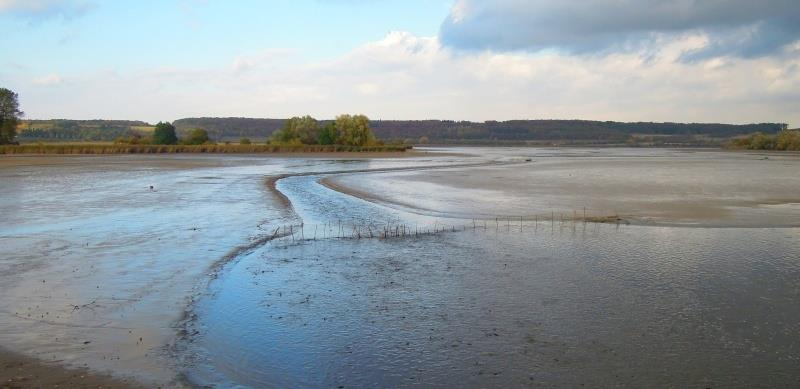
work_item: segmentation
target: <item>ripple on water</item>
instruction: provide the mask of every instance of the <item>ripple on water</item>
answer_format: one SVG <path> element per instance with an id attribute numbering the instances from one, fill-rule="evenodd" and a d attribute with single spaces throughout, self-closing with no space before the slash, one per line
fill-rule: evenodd
<path id="1" fill-rule="evenodd" d="M 403 386 L 519 386 L 539 383 L 560 386 L 649 386 L 750 385 L 789 386 L 797 383 L 795 371 L 800 343 L 800 310 L 797 306 L 800 250 L 796 229 L 688 229 L 669 227 L 620 227 L 611 225 L 542 223 L 522 228 L 469 230 L 413 239 L 381 240 L 330 240 L 292 244 L 287 240 L 274 242 L 232 264 L 197 306 L 199 332 L 191 349 L 201 360 L 188 374 L 194 381 L 258 387 Z M 335 198 L 300 180 L 286 183 L 282 189 L 304 191 L 298 210 L 319 209 L 317 222 L 348 208 L 360 216 L 358 207 L 371 207 L 351 198 Z M 318 208 L 314 192 L 330 197 L 330 207 Z M 382 219 L 380 208 L 362 212 Z"/>

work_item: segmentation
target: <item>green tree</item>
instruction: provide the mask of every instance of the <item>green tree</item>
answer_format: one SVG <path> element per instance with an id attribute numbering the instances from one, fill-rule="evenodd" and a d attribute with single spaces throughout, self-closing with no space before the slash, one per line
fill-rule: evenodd
<path id="1" fill-rule="evenodd" d="M 205 143 L 209 141 L 209 137 L 207 131 L 199 128 L 192 131 L 186 139 L 184 143 L 191 145 L 200 145 Z"/>
<path id="2" fill-rule="evenodd" d="M 5 88 L 0 88 L 0 144 L 8 144 L 13 143 L 17 134 L 16 131 L 21 117 L 23 113 L 19 108 L 18 97 L 17 93 Z"/>
<path id="3" fill-rule="evenodd" d="M 240 139 L 239 144 L 244 145 L 249 145 L 251 144 L 251 140 L 248 138 L 245 137 Z"/>
<path id="4" fill-rule="evenodd" d="M 284 123 L 284 127 L 274 133 L 271 138 L 274 141 L 280 143 L 294 143 L 313 144 L 317 142 L 319 134 L 319 125 L 316 119 L 307 115 L 302 117 L 293 117 L 289 119 Z"/>
<path id="5" fill-rule="evenodd" d="M 175 130 L 175 128 L 172 124 L 163 122 L 159 122 L 156 126 L 153 135 L 153 144 L 164 145 L 173 145 L 177 143 L 178 139 Z"/>
<path id="6" fill-rule="evenodd" d="M 335 122 L 329 122 L 320 130 L 318 138 L 318 143 L 322 145 L 331 145 L 337 143 L 339 138 L 339 134 Z"/>
<path id="7" fill-rule="evenodd" d="M 353 115 L 346 114 L 337 116 L 335 123 L 337 129 L 340 135 L 340 143 L 352 146 L 364 146 L 376 143 L 375 142 L 375 138 L 369 126 L 369 119 L 364 115 Z"/>

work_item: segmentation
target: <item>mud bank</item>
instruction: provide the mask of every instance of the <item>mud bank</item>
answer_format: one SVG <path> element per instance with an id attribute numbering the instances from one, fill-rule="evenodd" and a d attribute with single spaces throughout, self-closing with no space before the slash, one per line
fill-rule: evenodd
<path id="1" fill-rule="evenodd" d="M 531 163 L 519 166 L 496 166 L 448 169 L 433 171 L 392 172 L 334 176 L 322 179 L 321 183 L 332 189 L 378 203 L 415 212 L 470 219 L 521 218 L 526 220 L 575 219 L 594 221 L 621 218 L 633 224 L 644 225 L 699 227 L 800 227 L 800 180 L 795 173 L 800 166 L 800 156 L 780 154 L 766 159 L 761 155 L 715 152 L 693 152 L 668 155 L 649 155 L 617 156 L 610 154 L 552 157 L 532 156 Z"/>
<path id="2" fill-rule="evenodd" d="M 67 369 L 58 365 L 58 362 L 46 362 L 0 349 L 0 385 L 4 388 L 54 388 L 58 387 L 69 388 L 84 388 L 133 389 L 146 388 L 133 380 L 117 378 L 89 371 L 88 369 Z"/>
<path id="3" fill-rule="evenodd" d="M 169 155 L 130 155 L 126 154 L 112 155 L 98 155 L 62 154 L 52 155 L 30 154 L 0 154 L 0 168 L 27 166 L 92 165 L 106 166 L 110 165 L 122 168 L 135 169 L 145 166 L 169 169 L 201 168 L 251 164 L 252 160 L 277 159 L 355 159 L 366 158 L 399 159 L 435 155 L 429 151 L 412 149 L 402 152 L 308 152 L 286 153 L 252 154 L 238 154 L 234 156 L 177 154 Z M 458 156 L 464 154 L 450 153 L 434 153 L 438 156 Z M 135 162 L 140 166 L 130 165 Z"/>

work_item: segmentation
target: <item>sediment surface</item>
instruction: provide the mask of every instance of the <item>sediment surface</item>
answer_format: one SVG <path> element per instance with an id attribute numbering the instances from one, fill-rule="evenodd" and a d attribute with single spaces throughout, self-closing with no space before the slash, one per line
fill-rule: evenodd
<path id="1" fill-rule="evenodd" d="M 424 150 L 407 158 L 208 156 L 0 157 L 0 284 L 0 345 L 13 351 L 2 357 L 23 376 L 36 377 L 42 367 L 63 366 L 69 370 L 52 369 L 56 380 L 92 377 L 98 385 L 193 386 L 446 386 L 454 381 L 473 386 L 793 386 L 800 339 L 798 213 L 797 155 L 694 151 L 611 149 L 452 148 Z"/>

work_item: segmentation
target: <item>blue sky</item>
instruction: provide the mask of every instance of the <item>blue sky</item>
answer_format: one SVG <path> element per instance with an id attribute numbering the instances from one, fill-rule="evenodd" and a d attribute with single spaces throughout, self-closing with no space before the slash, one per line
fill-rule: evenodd
<path id="1" fill-rule="evenodd" d="M 368 41 L 381 39 L 390 31 L 401 30 L 424 36 L 434 36 L 450 8 L 450 2 L 417 0 L 392 2 L 386 1 L 330 0 L 236 1 L 146 1 L 64 2 L 70 5 L 65 9 L 46 10 L 19 8 L 0 14 L 1 35 L 14 38 L 0 40 L 0 51 L 15 55 L 5 61 L 23 65 L 31 73 L 52 71 L 71 72 L 103 68 L 125 71 L 145 66 L 216 66 L 227 63 L 238 54 L 256 51 L 266 48 L 286 48 L 309 60 L 320 59 L 348 51 Z"/>
<path id="2" fill-rule="evenodd" d="M 0 85 L 17 91 L 28 118 L 105 118 L 156 121 L 192 116 L 286 117 L 308 113 L 324 119 L 345 112 L 364 113 L 375 119 L 442 119 L 493 120 L 539 118 L 750 123 L 781 121 L 800 126 L 800 23 L 800 2 L 793 0 L 719 0 L 704 2 L 677 0 L 586 0 L 578 2 L 547 0 L 342 0 L 252 1 L 0 0 Z"/>

